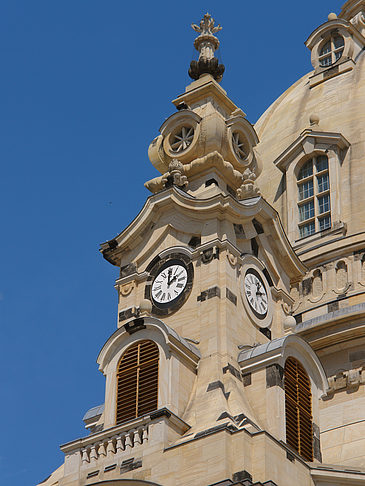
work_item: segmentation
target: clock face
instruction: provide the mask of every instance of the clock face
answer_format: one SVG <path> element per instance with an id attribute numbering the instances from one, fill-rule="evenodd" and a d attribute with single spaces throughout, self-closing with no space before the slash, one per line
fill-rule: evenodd
<path id="1" fill-rule="evenodd" d="M 166 304 L 168 305 L 178 299 L 185 289 L 188 281 L 188 275 L 186 267 L 181 263 L 171 263 L 165 265 L 156 276 L 152 284 L 151 295 L 153 300 L 157 305 Z"/>
<path id="2" fill-rule="evenodd" d="M 245 295 L 250 306 L 252 310 L 256 317 L 263 320 L 266 316 L 268 311 L 268 297 L 265 285 L 259 274 L 253 269 L 249 269 L 246 273 L 244 279 L 244 289 Z"/>
<path id="3" fill-rule="evenodd" d="M 189 255 L 172 250 L 163 257 L 157 256 L 150 262 L 146 269 L 149 274 L 145 288 L 145 299 L 151 300 L 152 306 L 152 314 L 160 316 L 167 316 L 177 311 L 186 301 L 191 293 L 193 282 L 194 273 L 193 264 Z"/>

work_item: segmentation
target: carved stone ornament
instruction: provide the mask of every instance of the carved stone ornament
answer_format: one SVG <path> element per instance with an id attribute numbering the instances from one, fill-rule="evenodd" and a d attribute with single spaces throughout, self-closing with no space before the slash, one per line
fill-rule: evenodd
<path id="1" fill-rule="evenodd" d="M 135 282 L 133 281 L 128 283 L 127 283 L 121 286 L 120 287 L 120 294 L 124 297 L 129 295 L 132 291 L 135 286 Z"/>
<path id="2" fill-rule="evenodd" d="M 364 366 L 354 369 L 347 371 L 340 372 L 337 374 L 328 378 L 329 388 L 328 395 L 332 396 L 335 392 L 347 389 L 347 390 L 356 389 L 361 385 L 365 384 L 365 368 Z"/>
<path id="3" fill-rule="evenodd" d="M 193 79 L 197 79 L 204 74 L 209 74 L 213 76 L 215 80 L 219 82 L 222 79 L 225 68 L 223 64 L 219 64 L 218 60 L 214 55 L 219 46 L 219 40 L 214 34 L 222 29 L 221 25 L 214 26 L 215 22 L 208 12 L 204 16 L 200 23 L 200 25 L 192 24 L 192 29 L 201 34 L 194 40 L 194 46 L 199 52 L 199 57 L 198 61 L 191 61 L 189 72 L 189 76 Z"/>
<path id="4" fill-rule="evenodd" d="M 237 256 L 229 252 L 227 255 L 228 260 L 232 267 L 235 267 L 237 264 L 238 260 Z"/>
<path id="5" fill-rule="evenodd" d="M 189 178 L 211 168 L 217 168 L 227 180 L 228 183 L 234 188 L 238 188 L 242 180 L 242 174 L 234 168 L 232 164 L 224 159 L 216 150 L 215 152 L 210 153 L 203 157 L 195 159 L 191 163 L 182 165 L 184 175 Z M 163 175 L 146 182 L 145 187 L 153 193 L 156 193 L 162 190 L 165 186 L 167 179 L 171 172 L 168 172 Z M 181 168 L 176 170 L 181 170 Z"/>
<path id="6" fill-rule="evenodd" d="M 175 185 L 181 188 L 185 188 L 188 184 L 188 180 L 184 173 L 184 167 L 182 163 L 177 159 L 173 159 L 170 163 L 168 168 L 168 172 L 162 176 L 162 181 L 165 188 L 171 187 L 171 186 Z"/>
<path id="7" fill-rule="evenodd" d="M 244 172 L 242 176 L 243 181 L 241 187 L 237 189 L 237 195 L 239 200 L 243 200 L 251 198 L 260 196 L 261 194 L 259 188 L 255 185 L 256 175 L 248 167 Z"/>
<path id="8" fill-rule="evenodd" d="M 207 249 L 200 252 L 201 257 L 201 261 L 205 264 L 209 263 L 214 259 L 218 259 L 219 257 L 219 248 L 217 247 L 214 247 Z"/>
<path id="9" fill-rule="evenodd" d="M 365 27 L 365 14 L 363 10 L 359 12 L 351 19 L 350 23 L 351 22 L 362 34 Z"/>

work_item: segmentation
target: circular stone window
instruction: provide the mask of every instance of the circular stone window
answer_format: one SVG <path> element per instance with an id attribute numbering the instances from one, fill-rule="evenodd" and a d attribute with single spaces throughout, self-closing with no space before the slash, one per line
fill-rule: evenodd
<path id="1" fill-rule="evenodd" d="M 327 38 L 324 44 L 321 48 L 319 52 L 319 63 L 321 67 L 328 67 L 334 64 L 342 57 L 344 49 L 344 38 L 338 34 L 334 34 Z"/>
<path id="2" fill-rule="evenodd" d="M 194 128 L 191 126 L 183 126 L 178 128 L 175 132 L 171 133 L 170 140 L 171 151 L 175 153 L 179 153 L 187 149 L 191 144 L 193 140 L 194 136 Z"/>
<path id="3" fill-rule="evenodd" d="M 234 151 L 236 155 L 240 160 L 244 161 L 247 159 L 249 152 L 247 145 L 247 142 L 245 138 L 240 132 L 237 131 L 232 133 L 232 143 Z"/>

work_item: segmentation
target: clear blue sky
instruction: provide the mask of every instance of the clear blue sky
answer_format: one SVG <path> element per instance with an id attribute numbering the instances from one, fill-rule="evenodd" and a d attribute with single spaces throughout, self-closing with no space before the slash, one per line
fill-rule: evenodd
<path id="1" fill-rule="evenodd" d="M 47 477 L 63 460 L 58 445 L 86 434 L 81 418 L 87 409 L 104 402 L 104 380 L 95 363 L 98 352 L 107 338 L 116 328 L 117 295 L 113 287 L 117 272 L 97 251 L 100 243 L 115 236 L 135 217 L 148 195 L 142 183 L 157 175 L 147 158 L 147 148 L 165 118 L 175 111 L 170 101 L 190 83 L 186 71 L 194 54 L 191 22 L 197 23 L 207 10 L 222 24 L 220 58 L 227 68 L 222 84 L 234 102 L 242 108 L 252 123 L 294 81 L 311 69 L 310 54 L 303 44 L 307 37 L 333 11 L 339 13 L 342 2 L 337 0 L 280 1 L 192 1 L 124 2 L 120 0 L 3 0 L 0 4 L 0 162 L 2 167 L 0 181 L 1 246 L 0 257 L 0 305 L 2 374 L 0 388 L 1 427 L 0 460 L 0 485 L 31 486 Z"/>

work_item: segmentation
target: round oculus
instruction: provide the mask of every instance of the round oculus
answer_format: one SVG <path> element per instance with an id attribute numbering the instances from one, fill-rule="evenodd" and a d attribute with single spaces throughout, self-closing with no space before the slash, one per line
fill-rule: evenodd
<path id="1" fill-rule="evenodd" d="M 182 294 L 187 286 L 188 278 L 188 274 L 187 269 L 183 263 L 178 261 L 169 262 L 163 266 L 153 281 L 151 289 L 151 296 L 155 304 L 159 307 L 166 307 L 177 300 Z"/>
<path id="2" fill-rule="evenodd" d="M 263 319 L 267 316 L 269 305 L 268 301 L 269 301 L 267 292 L 266 287 L 261 277 L 258 272 L 254 269 L 249 269 L 246 273 L 244 279 L 244 290 L 247 301 L 251 309 L 255 316 L 259 319 Z"/>

